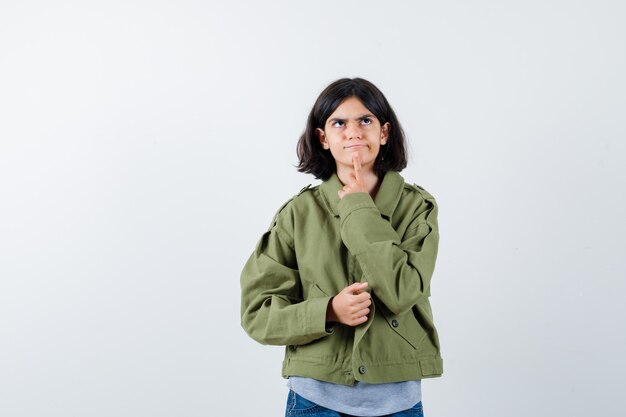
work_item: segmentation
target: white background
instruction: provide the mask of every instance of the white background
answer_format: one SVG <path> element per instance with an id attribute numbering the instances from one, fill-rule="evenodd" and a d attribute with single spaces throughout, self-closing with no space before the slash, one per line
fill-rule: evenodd
<path id="1" fill-rule="evenodd" d="M 287 389 L 280 373 L 283 348 L 257 345 L 239 325 L 239 273 L 277 208 L 314 178 L 296 172 L 295 144 L 318 93 L 335 78 L 361 76 L 377 84 L 393 106 L 410 140 L 411 158 L 403 177 L 428 189 L 439 200 L 441 244 L 431 299 L 442 345 L 445 376 L 422 383 L 426 417 L 490 416 L 620 416 L 626 364 L 625 260 L 626 210 L 626 5 L 621 1 L 318 1 L 312 2 L 102 1 L 0 1 L 0 415 L 10 417 L 283 415 Z"/>

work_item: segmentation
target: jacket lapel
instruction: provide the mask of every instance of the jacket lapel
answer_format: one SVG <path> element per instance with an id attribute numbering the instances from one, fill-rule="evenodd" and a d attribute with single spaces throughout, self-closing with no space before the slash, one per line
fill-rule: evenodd
<path id="1" fill-rule="evenodd" d="M 383 216 L 390 219 L 400 199 L 402 188 L 404 185 L 404 179 L 397 171 L 388 171 L 385 175 L 374 201 L 375 204 Z M 335 172 L 331 177 L 320 185 L 321 195 L 328 209 L 335 218 L 339 216 L 337 207 L 340 201 L 338 192 L 343 186 Z"/>

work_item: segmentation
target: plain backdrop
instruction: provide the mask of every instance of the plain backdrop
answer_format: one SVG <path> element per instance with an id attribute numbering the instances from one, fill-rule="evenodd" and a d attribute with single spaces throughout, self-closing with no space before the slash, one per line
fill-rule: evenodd
<path id="1" fill-rule="evenodd" d="M 283 416 L 287 389 L 280 375 L 283 348 L 258 345 L 240 328 L 240 270 L 280 205 L 315 178 L 296 172 L 295 145 L 314 101 L 325 86 L 341 77 L 365 77 L 383 90 L 402 123 L 410 143 L 410 161 L 403 177 L 428 189 L 439 201 L 441 242 L 431 299 L 442 346 L 445 375 L 422 383 L 426 417 L 621 416 L 626 347 L 625 275 L 626 195 L 626 4 L 619 0 L 427 1 L 57 1 L 0 0 L 0 415 L 10 417 L 127 417 L 252 415 Z"/>

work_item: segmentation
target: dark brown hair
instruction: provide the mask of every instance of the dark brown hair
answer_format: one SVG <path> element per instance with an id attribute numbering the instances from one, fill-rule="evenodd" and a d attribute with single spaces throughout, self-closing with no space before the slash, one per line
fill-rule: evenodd
<path id="1" fill-rule="evenodd" d="M 317 99 L 308 117 L 306 127 L 297 144 L 297 155 L 299 159 L 298 171 L 312 174 L 317 178 L 325 181 L 330 178 L 336 169 L 336 163 L 330 151 L 323 148 L 315 131 L 319 128 L 324 130 L 325 124 L 328 118 L 344 100 L 353 97 L 357 97 L 369 111 L 373 113 L 382 125 L 389 121 L 390 125 L 389 137 L 386 144 L 381 146 L 374 165 L 377 174 L 381 179 L 387 171 L 400 171 L 407 166 L 407 157 L 406 142 L 403 130 L 393 110 L 380 90 L 373 83 L 361 78 L 343 78 L 333 82 L 323 90 Z"/>

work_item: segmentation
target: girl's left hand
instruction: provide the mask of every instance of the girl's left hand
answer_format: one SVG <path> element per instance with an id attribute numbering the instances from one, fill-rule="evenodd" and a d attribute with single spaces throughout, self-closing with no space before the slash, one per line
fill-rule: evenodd
<path id="1" fill-rule="evenodd" d="M 339 198 L 342 199 L 345 195 L 358 192 L 367 192 L 367 189 L 361 175 L 361 158 L 359 152 L 354 152 L 352 155 L 352 160 L 354 168 L 354 174 L 350 174 L 350 178 L 347 184 L 343 188 L 338 191 Z"/>

